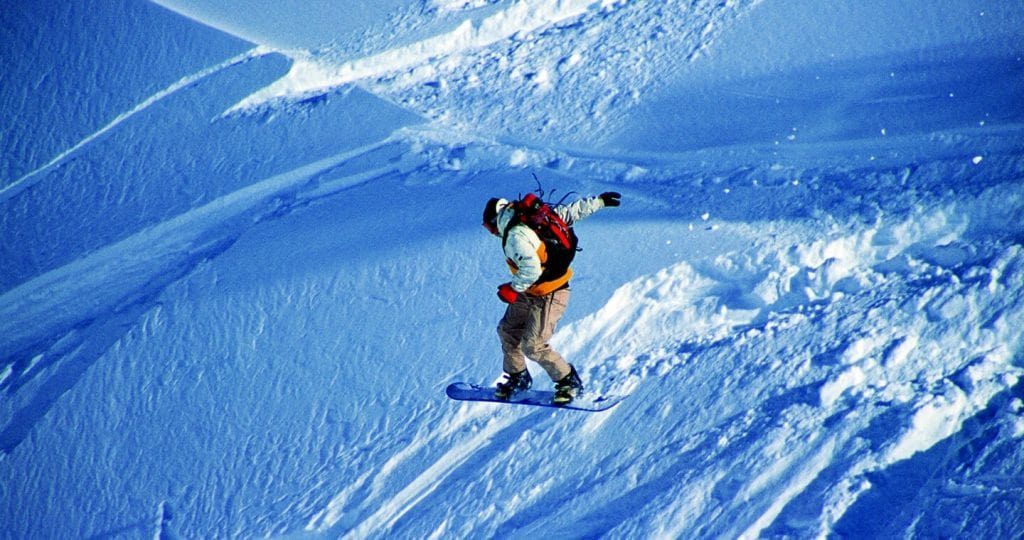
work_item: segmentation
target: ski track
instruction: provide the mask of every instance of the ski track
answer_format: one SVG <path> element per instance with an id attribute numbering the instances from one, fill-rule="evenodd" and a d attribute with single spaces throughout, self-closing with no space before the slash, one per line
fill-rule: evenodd
<path id="1" fill-rule="evenodd" d="M 799 465 L 795 464 L 796 457 L 781 462 L 787 466 L 783 468 L 776 466 L 770 472 L 772 477 L 767 480 L 778 481 L 779 475 L 789 479 L 780 490 L 774 490 L 770 507 L 748 528 L 736 537 L 742 539 L 751 539 L 760 538 L 762 531 L 774 521 L 789 502 L 797 495 L 803 492 L 824 468 L 830 464 L 833 457 L 835 442 L 833 438 L 824 443 L 815 455 L 809 457 L 805 456 L 799 456 L 805 461 Z M 754 479 L 754 483 L 765 480 L 760 477 Z M 744 496 L 751 497 L 750 493 Z"/>
<path id="2" fill-rule="evenodd" d="M 138 318 L 151 307 L 162 290 L 185 277 L 202 261 L 211 259 L 228 249 L 243 232 L 267 219 L 276 219 L 310 202 L 393 173 L 418 166 L 414 161 L 394 162 L 384 167 L 335 177 L 331 173 L 368 154 L 381 151 L 402 153 L 403 145 L 393 139 L 351 150 L 255 183 L 147 229 L 22 284 L 0 296 L 0 334 L 5 337 L 0 353 L 6 361 L 0 387 L 13 396 L 5 405 L 3 426 L 0 430 L 0 451 L 8 455 L 18 446 L 61 395 L 75 385 L 88 367 L 138 322 Z"/>
<path id="3" fill-rule="evenodd" d="M 493 443 L 492 439 L 514 423 L 515 418 L 507 415 L 503 418 L 494 419 L 485 423 L 484 427 L 467 440 L 456 445 L 447 451 L 429 466 L 421 466 L 423 471 L 402 489 L 379 504 L 376 511 L 350 530 L 344 533 L 343 538 L 365 538 L 374 533 L 390 530 L 397 521 L 437 488 L 456 471 L 486 445 Z M 409 459 L 425 446 L 434 442 L 425 436 L 419 447 L 413 446 L 403 451 L 391 459 Z M 478 413 L 482 416 L 486 413 L 480 409 Z M 388 468 L 385 464 L 385 475 Z"/>
<path id="4" fill-rule="evenodd" d="M 393 455 L 378 469 L 366 473 L 374 475 L 366 501 L 375 501 L 371 506 L 377 510 L 367 516 L 351 516 L 345 514 L 345 507 L 354 503 L 362 505 L 362 501 L 352 501 L 350 498 L 356 490 L 351 485 L 335 496 L 306 526 L 307 531 L 347 538 L 363 538 L 379 536 L 385 531 L 392 531 L 395 524 L 444 484 L 462 478 L 460 471 L 474 468 L 471 462 L 485 460 L 520 436 L 530 419 L 544 415 L 536 413 L 524 419 L 500 406 L 471 403 L 459 405 L 456 413 L 445 421 L 442 429 L 423 436 Z M 403 479 L 396 474 L 401 465 L 412 465 L 417 472 L 412 480 Z M 431 464 L 421 463 L 424 454 L 430 455 L 432 448 L 447 448 L 441 455 L 431 458 Z M 365 476 L 356 484 L 364 484 L 369 478 Z M 391 492 L 397 484 L 397 491 Z"/>
<path id="5" fill-rule="evenodd" d="M 237 236 L 246 227 L 312 200 L 395 171 L 395 166 L 358 173 L 302 189 L 310 180 L 360 156 L 394 143 L 386 140 L 376 144 L 346 152 L 255 183 L 136 234 L 65 266 L 37 277 L 0 296 L 0 332 L 11 341 L 34 342 L 46 335 L 60 335 L 77 322 L 107 311 L 126 300 L 122 295 L 140 295 L 138 287 L 177 267 L 179 263 L 172 262 L 168 268 L 153 261 L 178 261 L 183 256 L 190 258 L 192 253 L 205 253 L 205 248 L 219 245 L 226 239 Z M 52 314 L 65 312 L 54 307 L 74 304 L 70 299 L 82 296 L 83 290 L 110 291 L 118 297 L 104 297 L 85 312 L 65 313 L 64 318 L 55 320 Z M 107 280 L 115 280 L 123 285 L 126 277 L 138 285 L 123 288 L 115 287 Z M 18 317 L 35 321 L 26 337 L 24 324 L 17 324 Z M 3 351 L 5 355 L 15 355 L 16 349 Z M 252 224 L 243 224 L 249 218 Z"/>
<path id="6" fill-rule="evenodd" d="M 53 158 L 45 164 L 0 188 L 0 204 L 4 203 L 25 190 L 30 188 L 44 178 L 46 172 L 58 166 L 75 153 L 92 142 L 114 129 L 122 123 L 174 93 L 194 85 L 205 78 L 237 65 L 270 53 L 269 49 L 258 47 L 227 60 L 219 64 L 184 77 L 175 83 L 145 99 L 133 108 L 118 115 L 107 124 L 71 147 Z"/>

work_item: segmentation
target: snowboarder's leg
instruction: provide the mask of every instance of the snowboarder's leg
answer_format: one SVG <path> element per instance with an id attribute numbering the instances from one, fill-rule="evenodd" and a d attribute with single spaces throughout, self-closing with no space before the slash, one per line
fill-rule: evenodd
<path id="1" fill-rule="evenodd" d="M 522 347 L 522 339 L 530 319 L 530 306 L 524 294 L 518 301 L 508 306 L 504 316 L 498 326 L 497 331 L 500 339 L 503 352 L 503 372 L 511 374 L 522 372 L 527 368 L 526 361 Z"/>
<path id="2" fill-rule="evenodd" d="M 574 366 L 570 365 L 570 373 L 562 379 L 556 382 L 555 387 L 555 394 L 552 399 L 553 403 L 561 405 L 567 404 L 574 400 L 579 393 L 583 391 L 583 384 Z"/>
<path id="3" fill-rule="evenodd" d="M 558 352 L 551 348 L 549 341 L 553 335 L 559 321 L 564 314 L 569 300 L 569 289 L 561 289 L 543 297 L 531 297 L 529 301 L 531 308 L 529 312 L 529 319 L 522 337 L 522 350 L 527 356 L 541 365 L 553 381 L 559 381 L 570 373 L 570 366 Z"/>
<path id="4" fill-rule="evenodd" d="M 501 399 L 507 399 L 515 393 L 531 389 L 532 383 L 532 378 L 528 370 L 524 370 L 516 373 L 506 373 L 504 380 L 497 383 L 494 394 L 495 397 Z"/>

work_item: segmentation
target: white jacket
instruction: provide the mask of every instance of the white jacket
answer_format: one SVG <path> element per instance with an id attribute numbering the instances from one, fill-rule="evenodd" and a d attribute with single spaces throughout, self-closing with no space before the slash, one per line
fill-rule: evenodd
<path id="1" fill-rule="evenodd" d="M 514 275 L 511 282 L 511 287 L 519 293 L 528 292 L 535 285 L 543 270 L 542 258 L 547 259 L 544 255 L 543 243 L 534 231 L 524 224 L 512 226 L 504 240 L 504 252 Z M 552 207 L 555 212 L 570 226 L 605 207 L 603 200 L 598 196 L 584 198 L 564 206 Z M 504 232 L 516 213 L 509 202 L 499 209 L 496 221 L 498 230 Z M 571 275 L 571 270 L 565 278 L 566 283 Z"/>

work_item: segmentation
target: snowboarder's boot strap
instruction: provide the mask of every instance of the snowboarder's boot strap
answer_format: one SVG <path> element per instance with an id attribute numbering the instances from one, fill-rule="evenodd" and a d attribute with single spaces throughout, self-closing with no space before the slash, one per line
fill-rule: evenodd
<path id="1" fill-rule="evenodd" d="M 574 400 L 583 390 L 583 384 L 574 366 L 570 365 L 570 373 L 555 383 L 555 393 L 552 399 L 553 403 L 558 404 L 567 404 Z"/>
<path id="2" fill-rule="evenodd" d="M 532 385 L 532 378 L 527 369 L 518 373 L 506 374 L 506 380 L 497 384 L 494 396 L 499 399 L 507 399 L 517 392 L 530 389 Z"/>

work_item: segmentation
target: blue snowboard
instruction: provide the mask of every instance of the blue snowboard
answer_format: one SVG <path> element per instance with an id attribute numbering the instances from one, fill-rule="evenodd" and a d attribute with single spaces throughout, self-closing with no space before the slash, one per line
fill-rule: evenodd
<path id="1" fill-rule="evenodd" d="M 549 390 L 530 390 L 519 392 L 504 400 L 494 397 L 495 388 L 491 386 L 483 386 L 461 382 L 456 382 L 449 385 L 446 389 L 446 393 L 449 398 L 462 401 L 474 401 L 538 406 L 596 412 L 606 410 L 616 405 L 626 397 L 622 395 L 603 395 L 585 392 L 576 397 L 571 403 L 560 405 L 552 402 L 554 392 Z"/>

